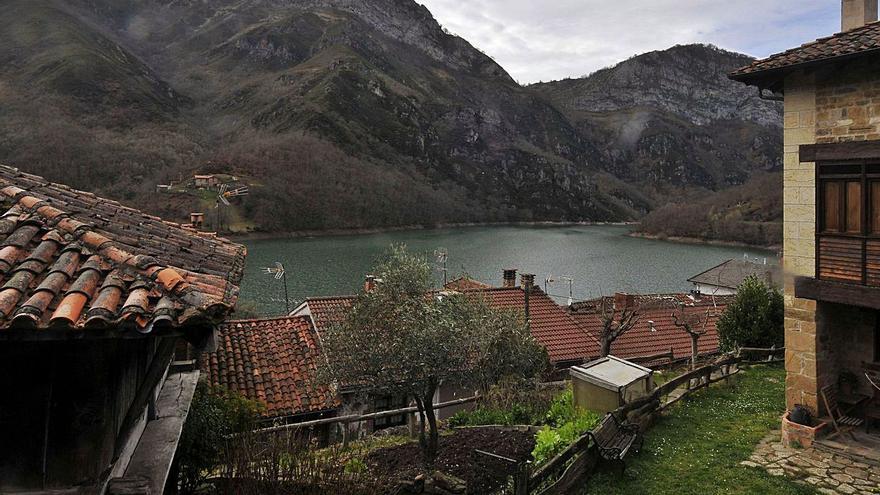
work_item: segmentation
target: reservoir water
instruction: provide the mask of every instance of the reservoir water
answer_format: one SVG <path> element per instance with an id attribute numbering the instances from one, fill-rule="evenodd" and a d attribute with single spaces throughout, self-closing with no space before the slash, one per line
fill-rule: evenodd
<path id="1" fill-rule="evenodd" d="M 327 295 L 354 294 L 360 287 L 375 261 L 391 244 L 405 243 L 411 251 L 430 254 L 434 265 L 434 251 L 441 249 L 447 252 L 447 267 L 450 280 L 464 273 L 495 286 L 501 284 L 502 269 L 509 267 L 536 274 L 536 282 L 544 288 L 544 280 L 549 276 L 556 280 L 548 285 L 548 291 L 563 303 L 569 295 L 569 284 L 562 277 L 571 277 L 574 300 L 580 300 L 620 291 L 641 293 L 686 291 L 691 288 L 688 278 L 727 259 L 747 257 L 778 263 L 775 253 L 757 249 L 686 244 L 630 237 L 626 226 L 495 226 L 394 232 L 364 235 L 293 238 L 244 241 L 248 249 L 247 267 L 241 289 L 241 300 L 256 304 L 258 312 L 267 315 L 283 314 L 285 304 L 282 282 L 265 273 L 264 269 L 280 261 L 286 269 L 291 308 L 295 307 L 307 297 Z M 442 282 L 443 275 L 439 268 L 435 274 L 439 286 Z"/>

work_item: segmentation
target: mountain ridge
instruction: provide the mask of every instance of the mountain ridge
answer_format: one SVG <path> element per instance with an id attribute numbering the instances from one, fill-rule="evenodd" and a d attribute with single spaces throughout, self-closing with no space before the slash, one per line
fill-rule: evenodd
<path id="1" fill-rule="evenodd" d="M 29 15 L 7 16 L 6 34 L 29 33 L 33 49 L 28 53 L 0 48 L 0 60 L 11 55 L 23 68 L 39 66 L 40 57 L 72 42 L 109 47 L 96 58 L 77 52 L 77 62 L 88 71 L 107 65 L 114 69 L 86 94 L 63 92 L 45 81 L 0 74 L 0 102 L 10 102 L 0 112 L 19 124 L 45 112 L 66 114 L 51 133 L 79 172 L 71 180 L 50 152 L 27 143 L 49 133 L 47 122 L 32 120 L 32 130 L 13 129 L 0 143 L 0 159 L 55 180 L 63 179 L 181 221 L 189 212 L 212 207 L 210 198 L 181 194 L 158 196 L 153 186 L 199 171 L 241 175 L 252 184 L 252 195 L 236 202 L 226 223 L 240 230 L 281 231 L 463 222 L 633 220 L 666 203 L 670 194 L 693 196 L 743 183 L 757 170 L 777 170 L 781 131 L 772 125 L 779 105 L 745 98 L 731 81 L 700 82 L 688 104 L 666 86 L 638 87 L 652 67 L 667 79 L 685 76 L 667 67 L 685 58 L 706 57 L 705 65 L 722 74 L 744 58 L 684 46 L 629 60 L 586 78 L 521 87 L 502 67 L 461 38 L 446 33 L 426 8 L 408 0 L 295 0 L 173 2 L 169 0 L 75 0 L 13 2 L 22 15 L 39 11 L 48 19 L 75 18 L 80 32 L 38 44 L 39 27 L 24 21 Z M 62 79 L 88 88 L 76 71 L 60 73 Z M 697 101 L 704 97 L 720 109 L 720 120 Z M 109 177 L 106 168 L 121 168 L 127 173 Z M 83 106 L 91 107 L 94 119 L 76 111 Z M 672 111 L 690 105 L 692 116 Z M 129 95 L 126 88 L 142 88 L 142 94 Z"/>

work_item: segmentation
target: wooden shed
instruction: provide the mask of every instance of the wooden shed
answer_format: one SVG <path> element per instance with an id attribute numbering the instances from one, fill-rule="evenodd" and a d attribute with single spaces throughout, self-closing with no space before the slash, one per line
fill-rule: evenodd
<path id="1" fill-rule="evenodd" d="M 244 264 L 245 247 L 162 220 L 102 198 L 0 165 L 0 238 L 0 391 L 0 493 L 161 494 L 172 475 L 174 454 L 200 372 L 189 362 L 175 361 L 175 349 L 184 339 L 198 349 L 208 349 L 215 340 L 216 327 L 234 308 Z"/>
<path id="2" fill-rule="evenodd" d="M 603 413 L 615 410 L 622 405 L 649 394 L 654 388 L 652 370 L 628 361 L 610 355 L 579 366 L 575 366 L 570 369 L 572 379 L 575 407 L 583 409 Z"/>

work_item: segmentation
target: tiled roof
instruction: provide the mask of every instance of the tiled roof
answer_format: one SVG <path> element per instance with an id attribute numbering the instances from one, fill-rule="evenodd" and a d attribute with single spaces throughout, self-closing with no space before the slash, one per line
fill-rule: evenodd
<path id="1" fill-rule="evenodd" d="M 444 286 L 445 289 L 459 291 L 478 289 L 485 289 L 493 287 L 490 285 L 466 276 L 462 276 L 446 283 Z"/>
<path id="2" fill-rule="evenodd" d="M 735 289 L 748 277 L 753 275 L 773 287 L 782 288 L 782 274 L 780 265 L 762 264 L 743 259 L 731 259 L 722 263 L 688 279 L 689 282 Z"/>
<path id="3" fill-rule="evenodd" d="M 203 357 L 201 368 L 209 383 L 234 391 L 250 399 L 262 402 L 266 407 L 265 415 L 271 418 L 333 409 L 339 406 L 339 401 L 329 388 L 317 382 L 316 373 L 319 356 L 319 339 L 307 316 L 229 321 L 220 326 L 220 342 L 216 351 Z"/>
<path id="4" fill-rule="evenodd" d="M 314 324 L 319 331 L 326 331 L 334 324 L 342 322 L 346 316 L 346 312 L 350 309 L 356 298 L 353 294 L 343 296 L 333 296 L 310 298 L 306 299 Z"/>
<path id="5" fill-rule="evenodd" d="M 880 22 L 874 22 L 858 28 L 820 39 L 752 63 L 748 66 L 736 70 L 731 73 L 730 77 L 744 82 L 765 76 L 772 72 L 780 72 L 801 65 L 833 60 L 839 58 L 863 54 L 880 49 Z"/>
<path id="6" fill-rule="evenodd" d="M 551 362 L 555 363 L 581 360 L 599 354 L 599 343 L 595 338 L 583 331 L 565 309 L 557 304 L 539 288 L 535 287 L 531 292 L 529 300 L 529 317 L 531 333 L 536 340 L 546 348 Z M 476 293 L 485 295 L 490 306 L 497 309 L 502 309 L 524 311 L 525 292 L 520 286 L 511 288 L 496 288 L 471 291 L 467 293 Z"/>
<path id="7" fill-rule="evenodd" d="M 529 307 L 531 332 L 535 339 L 547 349 L 550 360 L 554 362 L 576 361 L 586 357 L 598 355 L 599 344 L 594 338 L 582 331 L 574 320 L 568 315 L 566 311 L 538 288 L 534 288 L 531 294 Z M 339 297 L 311 298 L 307 300 L 313 319 L 319 331 L 323 331 L 345 317 L 345 313 L 355 300 L 355 296 L 343 296 Z M 525 292 L 521 287 L 505 288 L 493 288 L 468 290 L 463 293 L 483 295 L 490 306 L 497 309 L 525 311 Z"/>
<path id="8" fill-rule="evenodd" d="M 87 329 L 113 327 L 130 328 L 144 333 L 167 327 L 220 323 L 236 301 L 246 252 L 243 246 L 169 222 L 86 192 L 78 191 L 0 164 L 0 211 L 5 211 L 0 217 L 0 332 L 16 332 L 30 328 Z"/>
<path id="9" fill-rule="evenodd" d="M 638 319 L 635 325 L 612 344 L 611 353 L 615 356 L 623 358 L 643 357 L 668 352 L 671 348 L 676 357 L 685 357 L 691 355 L 691 342 L 688 334 L 674 324 L 673 311 L 679 303 L 689 304 L 685 309 L 686 313 L 697 313 L 704 314 L 709 308 L 710 314 L 707 333 L 698 340 L 698 350 L 700 354 L 714 353 L 718 351 L 718 336 L 716 328 L 717 321 L 723 311 L 733 298 L 729 296 L 704 297 L 700 300 L 694 302 L 685 294 L 637 296 L 634 304 L 638 305 Z M 583 329 L 598 338 L 602 325 L 601 317 L 595 307 L 595 300 L 582 303 L 575 303 L 572 307 L 571 315 Z"/>

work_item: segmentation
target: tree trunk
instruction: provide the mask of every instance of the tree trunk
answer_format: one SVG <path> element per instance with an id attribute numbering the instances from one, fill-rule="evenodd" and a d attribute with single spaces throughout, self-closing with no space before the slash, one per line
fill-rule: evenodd
<path id="1" fill-rule="evenodd" d="M 437 388 L 436 381 L 431 379 L 426 390 L 425 398 L 423 398 L 425 413 L 429 426 L 429 434 L 427 442 L 427 447 L 425 451 L 426 457 L 429 461 L 433 461 L 436 457 L 438 448 L 439 436 L 437 420 L 433 404 L 433 398 Z"/>
<path id="2" fill-rule="evenodd" d="M 608 356 L 611 352 L 611 348 L 612 340 L 608 338 L 603 338 L 601 342 L 601 348 L 600 357 L 604 357 Z"/>
<path id="3" fill-rule="evenodd" d="M 692 333 L 690 335 L 691 339 L 692 357 L 691 370 L 695 370 L 697 366 L 698 352 L 698 342 L 700 335 Z"/>
<path id="4" fill-rule="evenodd" d="M 420 446 L 423 450 L 427 450 L 428 447 L 427 442 L 425 428 L 425 417 L 426 419 L 425 408 L 422 399 L 416 395 L 415 399 L 417 406 L 419 414 L 419 442 Z"/>

